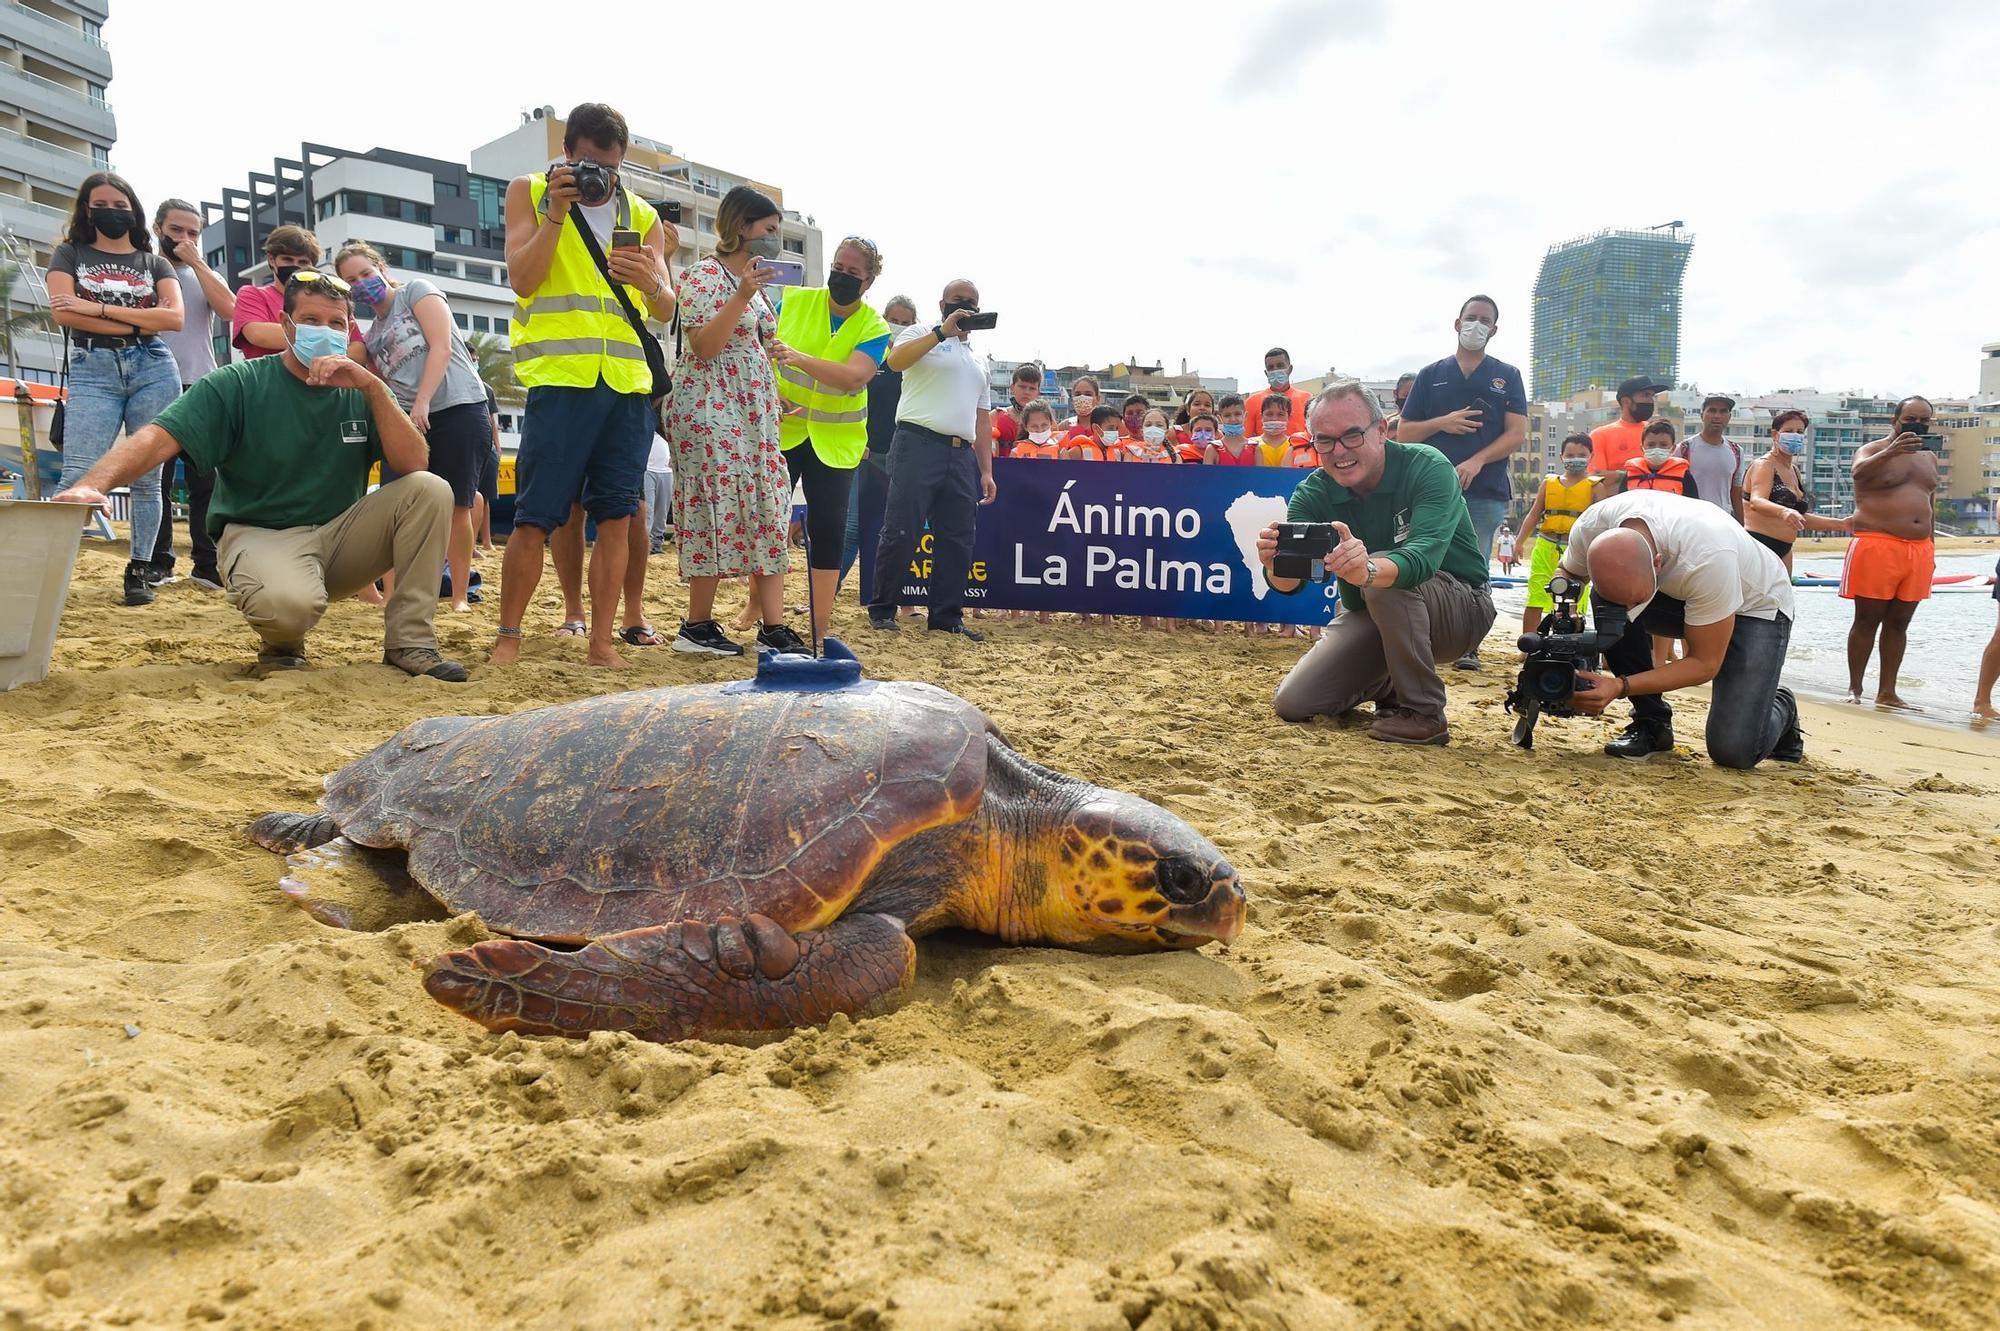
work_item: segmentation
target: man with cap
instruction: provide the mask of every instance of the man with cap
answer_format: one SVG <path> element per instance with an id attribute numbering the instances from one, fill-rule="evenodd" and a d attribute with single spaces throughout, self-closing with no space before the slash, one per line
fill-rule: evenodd
<path id="1" fill-rule="evenodd" d="M 1626 379 L 1618 387 L 1616 396 L 1620 412 L 1619 418 L 1591 431 L 1592 449 L 1590 472 L 1595 477 L 1621 474 L 1627 461 L 1641 456 L 1643 430 L 1654 413 L 1656 392 L 1669 390 L 1672 386 L 1647 374 Z M 1615 480 L 1614 491 L 1622 485 L 1622 480 Z"/>
<path id="2" fill-rule="evenodd" d="M 1733 414 L 1734 399 L 1722 394 L 1709 394 L 1701 404 L 1701 430 L 1681 443 L 1676 454 L 1687 462 L 1698 496 L 1724 510 L 1741 523 L 1743 519 L 1744 458 L 1740 447 L 1723 436 Z"/>

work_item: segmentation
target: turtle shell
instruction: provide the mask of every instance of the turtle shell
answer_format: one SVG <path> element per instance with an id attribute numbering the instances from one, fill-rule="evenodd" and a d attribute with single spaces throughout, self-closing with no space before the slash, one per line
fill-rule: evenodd
<path id="1" fill-rule="evenodd" d="M 821 927 L 841 914 L 887 850 L 913 834 L 970 817 L 985 790 L 988 720 L 970 703 L 929 685 L 897 681 L 809 693 L 702 686 L 631 691 L 503 717 L 453 717 L 420 721 L 327 779 L 323 806 L 349 839 L 365 846 L 406 848 L 412 877 L 453 911 L 476 911 L 491 928 L 532 939 L 578 941 L 648 925 L 759 912 L 794 931 Z"/>

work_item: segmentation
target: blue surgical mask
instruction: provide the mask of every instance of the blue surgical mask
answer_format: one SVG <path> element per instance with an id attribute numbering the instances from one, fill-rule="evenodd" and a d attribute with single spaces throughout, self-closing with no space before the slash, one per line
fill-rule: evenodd
<path id="1" fill-rule="evenodd" d="M 1243 422 L 1226 422 L 1219 425 L 1222 435 L 1232 438 L 1242 437 L 1246 429 Z"/>
<path id="2" fill-rule="evenodd" d="M 376 273 L 353 282 L 351 289 L 353 301 L 373 307 L 389 299 L 390 289 L 385 279 Z"/>
<path id="3" fill-rule="evenodd" d="M 1278 369 L 1266 370 L 1267 382 L 1272 388 L 1283 387 L 1289 383 L 1289 370 Z"/>
<path id="4" fill-rule="evenodd" d="M 301 363 L 308 367 L 321 357 L 331 355 L 345 355 L 349 340 L 347 330 L 325 326 L 295 325 L 291 341 L 291 349 Z"/>
<path id="5" fill-rule="evenodd" d="M 1804 433 L 1790 432 L 1781 432 L 1778 436 L 1778 441 L 1781 447 L 1788 453 L 1795 456 L 1804 453 L 1808 439 Z"/>

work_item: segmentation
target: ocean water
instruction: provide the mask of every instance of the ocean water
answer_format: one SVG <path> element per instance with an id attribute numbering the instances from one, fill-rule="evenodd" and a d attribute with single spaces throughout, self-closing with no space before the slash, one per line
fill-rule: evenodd
<path id="1" fill-rule="evenodd" d="M 1988 587 L 1975 592 L 1937 593 L 1919 606 L 1912 621 L 1898 690 L 1903 699 L 1922 708 L 1926 718 L 1956 724 L 1968 722 L 1982 651 L 1994 632 L 2000 609 Z M 1846 639 L 1852 620 L 1851 604 L 1841 599 L 1836 588 L 1795 588 L 1797 612 L 1784 678 L 1801 695 L 1836 700 L 1844 697 L 1847 688 Z M 1940 555 L 1937 564 L 1939 574 L 1992 574 L 1995 566 L 1994 554 Z M 1839 555 L 1801 556 L 1794 569 L 1798 576 L 1838 578 L 1842 562 Z M 1499 588 L 1494 598 L 1501 615 L 1495 630 L 1510 621 L 1518 625 L 1525 594 L 1518 588 Z M 1873 658 L 1865 682 L 1865 696 L 1872 699 L 1878 679 Z"/>

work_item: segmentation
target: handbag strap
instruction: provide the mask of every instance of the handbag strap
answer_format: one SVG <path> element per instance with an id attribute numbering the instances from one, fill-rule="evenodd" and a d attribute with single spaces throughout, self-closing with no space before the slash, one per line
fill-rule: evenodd
<path id="1" fill-rule="evenodd" d="M 59 388 L 66 399 L 67 381 L 67 373 L 70 360 L 70 340 L 71 330 L 65 325 L 63 331 L 63 352 L 59 374 Z"/>

